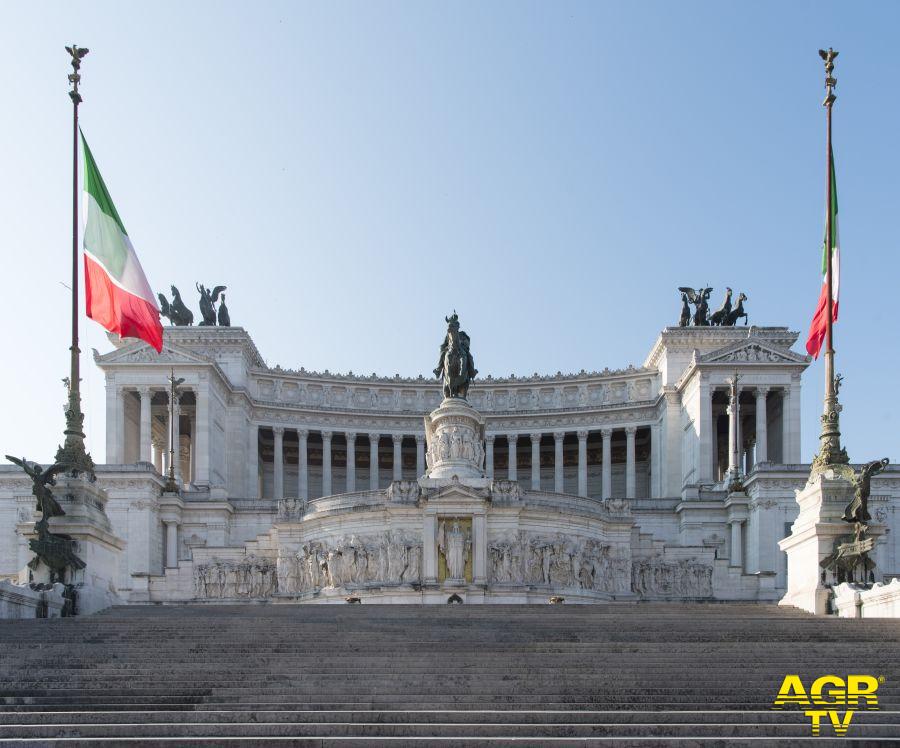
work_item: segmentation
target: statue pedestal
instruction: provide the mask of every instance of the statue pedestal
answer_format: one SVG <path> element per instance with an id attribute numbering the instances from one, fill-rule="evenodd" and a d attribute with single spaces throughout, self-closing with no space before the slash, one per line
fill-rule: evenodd
<path id="1" fill-rule="evenodd" d="M 855 486 L 847 476 L 830 469 L 811 476 L 805 487 L 796 492 L 796 500 L 800 509 L 797 519 L 792 526 L 790 535 L 779 542 L 779 546 L 787 555 L 787 591 L 778 605 L 791 605 L 818 615 L 826 614 L 831 591 L 829 575 L 819 564 L 835 550 L 835 545 L 839 538 L 852 534 L 853 525 L 841 519 L 844 509 L 854 496 Z M 882 535 L 885 528 L 869 525 L 868 537 L 876 537 Z"/>
<path id="2" fill-rule="evenodd" d="M 68 572 L 70 578 L 65 580 L 75 585 L 77 593 L 77 611 L 79 615 L 88 615 L 115 604 L 124 603 L 117 593 L 117 582 L 121 556 L 126 544 L 114 534 L 105 510 L 107 499 L 106 493 L 98 485 L 80 477 L 74 478 L 67 475 L 60 475 L 52 493 L 67 514 L 49 519 L 49 529 L 51 533 L 67 537 L 74 542 L 74 551 L 86 565 L 84 569 Z M 32 575 L 35 582 L 47 581 L 41 577 L 49 577 L 49 570 L 40 564 Z"/>
<path id="3" fill-rule="evenodd" d="M 464 399 L 456 397 L 444 399 L 438 408 L 424 418 L 428 448 L 426 455 L 427 471 L 425 476 L 419 481 L 423 488 L 433 488 L 447 485 L 455 476 L 461 485 L 472 487 L 487 488 L 490 482 L 485 476 L 484 465 L 484 438 L 485 418 Z"/>

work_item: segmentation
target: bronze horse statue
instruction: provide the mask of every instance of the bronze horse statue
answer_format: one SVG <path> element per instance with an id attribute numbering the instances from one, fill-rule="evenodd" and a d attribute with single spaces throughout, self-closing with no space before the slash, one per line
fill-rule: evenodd
<path id="1" fill-rule="evenodd" d="M 743 302 L 747 300 L 748 297 L 742 291 L 738 298 L 738 302 L 734 309 L 728 314 L 722 323 L 723 326 L 735 326 L 738 319 L 743 318 L 746 325 L 748 316 L 744 309 Z"/>
<path id="2" fill-rule="evenodd" d="M 169 318 L 170 322 L 176 326 L 189 326 L 193 324 L 193 314 L 189 308 L 184 304 L 179 291 L 173 284 L 170 289 L 174 300 L 170 303 L 161 292 L 158 296 L 160 302 L 161 316 Z"/>
<path id="3" fill-rule="evenodd" d="M 732 295 L 733 291 L 730 287 L 726 287 L 726 294 L 724 302 L 720 308 L 710 316 L 710 324 L 716 326 L 722 325 L 728 317 L 732 310 Z"/>
<path id="4" fill-rule="evenodd" d="M 470 339 L 467 334 L 459 329 L 458 316 L 455 311 L 450 317 L 445 317 L 448 327 L 446 337 L 440 348 L 440 357 L 437 368 L 433 369 L 435 376 L 443 378 L 443 394 L 445 398 L 466 398 L 471 381 L 478 373 L 474 366 L 474 361 L 469 349 Z"/>

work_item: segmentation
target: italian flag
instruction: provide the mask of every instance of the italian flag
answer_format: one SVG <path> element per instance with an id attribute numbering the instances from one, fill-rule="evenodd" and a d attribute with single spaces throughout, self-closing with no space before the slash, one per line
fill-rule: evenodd
<path id="1" fill-rule="evenodd" d="M 823 241 L 822 256 L 822 263 L 823 283 L 816 309 L 810 327 L 806 345 L 807 352 L 815 358 L 819 356 L 826 334 L 827 312 L 827 265 L 828 259 L 827 235 Z M 831 194 L 832 248 L 832 322 L 836 322 L 838 318 L 839 298 L 840 263 L 840 253 L 838 223 L 838 203 L 833 154 L 829 152 L 830 170 Z"/>
<path id="2" fill-rule="evenodd" d="M 108 330 L 117 333 L 122 337 L 135 337 L 143 340 L 160 352 L 162 348 L 163 333 L 157 303 L 119 215 L 82 133 L 81 137 L 84 157 L 84 190 L 86 221 L 84 232 L 85 291 L 87 316 L 96 321 Z"/>

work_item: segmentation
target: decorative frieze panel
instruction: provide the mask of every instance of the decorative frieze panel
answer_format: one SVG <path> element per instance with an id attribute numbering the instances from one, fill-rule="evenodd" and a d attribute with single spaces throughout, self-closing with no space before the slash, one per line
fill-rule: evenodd
<path id="1" fill-rule="evenodd" d="M 701 598 L 712 596 L 712 566 L 693 560 L 680 560 L 676 562 L 667 562 L 660 558 L 635 561 L 632 568 L 632 589 L 638 596 L 645 597 Z"/>
<path id="2" fill-rule="evenodd" d="M 398 531 L 390 531 L 381 533 L 310 542 L 295 550 L 280 548 L 277 565 L 278 591 L 283 594 L 315 593 L 323 589 L 342 588 L 346 590 L 370 586 L 417 584 L 421 578 L 422 546 L 421 539 Z"/>
<path id="3" fill-rule="evenodd" d="M 269 559 L 251 556 L 244 559 L 235 561 L 218 559 L 208 563 L 201 564 L 194 566 L 194 585 L 196 597 L 202 599 L 265 599 L 275 593 L 277 588 L 276 565 Z"/>
<path id="4" fill-rule="evenodd" d="M 546 535 L 520 532 L 491 540 L 489 548 L 491 581 L 499 583 L 538 585 L 548 585 L 556 589 L 572 588 L 606 592 L 612 594 L 629 592 L 631 558 L 618 556 L 614 548 L 597 540 L 569 537 L 560 534 Z"/>

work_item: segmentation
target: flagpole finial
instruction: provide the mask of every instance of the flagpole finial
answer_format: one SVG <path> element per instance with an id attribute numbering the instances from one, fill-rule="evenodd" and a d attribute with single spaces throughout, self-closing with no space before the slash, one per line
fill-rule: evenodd
<path id="1" fill-rule="evenodd" d="M 70 55 L 73 72 L 68 75 L 68 80 L 72 85 L 72 89 L 69 93 L 72 100 L 76 105 L 82 102 L 82 98 L 78 90 L 81 77 L 79 72 L 82 59 L 89 53 L 89 49 L 85 48 L 80 48 L 73 43 L 72 46 L 64 48 Z"/>
<path id="2" fill-rule="evenodd" d="M 819 56 L 824 60 L 826 76 L 825 82 L 827 94 L 822 106 L 830 107 L 836 99 L 834 91 L 837 82 L 833 75 L 834 67 L 834 59 L 838 56 L 838 52 L 829 47 L 828 50 L 819 49 Z"/>

